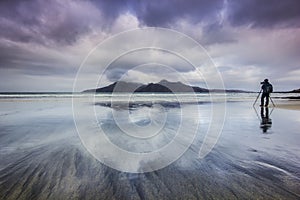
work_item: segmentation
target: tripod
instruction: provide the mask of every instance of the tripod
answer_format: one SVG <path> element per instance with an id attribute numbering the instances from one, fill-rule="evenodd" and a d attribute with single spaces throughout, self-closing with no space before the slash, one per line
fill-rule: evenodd
<path id="1" fill-rule="evenodd" d="M 253 104 L 253 107 L 255 105 L 262 91 L 262 89 L 261 89 L 256 99 Z M 270 99 L 274 107 L 276 107 L 271 97 L 269 96 Z"/>

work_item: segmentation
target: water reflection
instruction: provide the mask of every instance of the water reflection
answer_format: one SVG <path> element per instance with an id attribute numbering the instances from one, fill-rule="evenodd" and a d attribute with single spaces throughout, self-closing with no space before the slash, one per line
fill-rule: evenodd
<path id="1" fill-rule="evenodd" d="M 260 128 L 262 129 L 263 133 L 267 133 L 268 129 L 270 129 L 272 125 L 272 121 L 270 117 L 269 116 L 269 108 L 267 107 L 261 107 L 261 119 Z"/>

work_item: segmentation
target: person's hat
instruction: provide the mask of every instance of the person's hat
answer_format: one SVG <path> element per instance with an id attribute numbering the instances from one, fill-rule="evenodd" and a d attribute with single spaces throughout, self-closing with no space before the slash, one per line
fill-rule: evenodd
<path id="1" fill-rule="evenodd" d="M 264 82 L 268 82 L 268 79 L 264 79 Z"/>

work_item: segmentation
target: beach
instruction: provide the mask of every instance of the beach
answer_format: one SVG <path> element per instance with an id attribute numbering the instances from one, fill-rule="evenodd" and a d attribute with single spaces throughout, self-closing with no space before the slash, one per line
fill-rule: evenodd
<path id="1" fill-rule="evenodd" d="M 286 101 L 286 100 L 284 101 L 278 101 L 278 104 L 277 102 L 276 107 L 284 109 L 296 110 L 300 110 L 300 100 L 290 100 Z"/>
<path id="2" fill-rule="evenodd" d="M 0 98 L 0 199 L 300 199 L 300 135 L 299 128 L 300 120 L 299 101 L 291 101 L 274 98 L 275 107 L 261 108 L 257 105 L 252 106 L 257 94 L 232 94 L 226 104 L 225 120 L 219 137 L 215 146 L 204 158 L 199 158 L 199 152 L 211 123 L 211 108 L 212 104 L 205 95 L 199 96 L 200 102 L 186 102 L 179 107 L 175 104 L 170 102 L 158 103 L 154 100 L 150 103 L 140 104 L 133 104 L 130 108 L 130 113 L 133 121 L 142 126 L 149 123 L 144 112 L 149 112 L 156 116 L 159 122 L 161 112 L 166 113 L 166 128 L 172 140 L 172 130 L 176 128 L 177 120 L 185 120 L 189 123 L 183 127 L 187 133 L 194 123 L 199 122 L 199 128 L 191 145 L 178 159 L 163 168 L 143 173 L 130 173 L 117 170 L 106 165 L 91 153 L 83 137 L 92 137 L 96 127 L 85 127 L 86 133 L 81 134 L 77 132 L 80 128 L 75 126 L 72 103 L 72 99 L 68 96 L 59 97 L 47 96 L 33 98 L 29 96 L 20 98 L 12 97 Z M 111 117 L 113 112 L 120 113 L 124 112 L 124 107 L 113 107 L 104 102 L 94 105 L 85 102 L 85 97 L 79 97 L 83 111 L 94 106 L 98 122 L 108 133 L 110 140 L 129 151 L 151 151 L 154 146 L 159 148 L 170 140 L 152 141 L 143 145 L 131 141 L 130 145 L 126 145 L 129 141 L 124 138 Z M 85 124 L 85 115 L 76 119 L 78 124 Z M 225 103 L 216 101 L 213 105 L 217 108 Z M 181 112 L 190 113 L 177 118 Z M 109 98 L 100 96 L 99 101 L 104 98 Z M 192 112 L 199 109 L 199 113 Z"/>

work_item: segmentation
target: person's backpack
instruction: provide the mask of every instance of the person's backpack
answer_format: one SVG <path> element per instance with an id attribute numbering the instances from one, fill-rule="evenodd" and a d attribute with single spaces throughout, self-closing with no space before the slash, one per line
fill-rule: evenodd
<path id="1" fill-rule="evenodd" d="M 270 93 L 273 92 L 273 86 L 271 84 L 267 84 L 265 87 L 266 91 L 266 93 Z"/>

